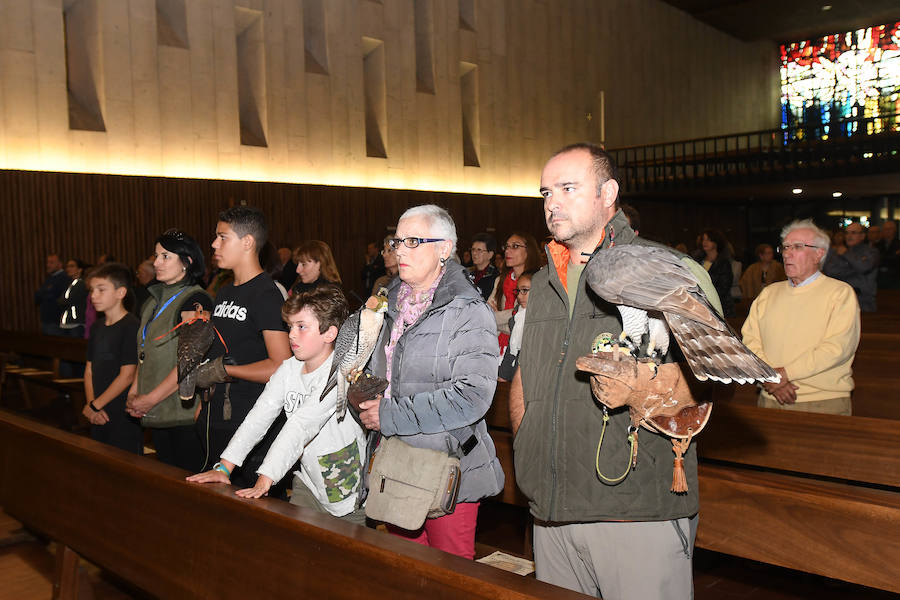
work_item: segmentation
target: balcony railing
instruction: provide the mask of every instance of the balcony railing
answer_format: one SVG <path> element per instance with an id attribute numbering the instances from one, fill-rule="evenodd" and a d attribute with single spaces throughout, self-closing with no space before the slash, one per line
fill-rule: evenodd
<path id="1" fill-rule="evenodd" d="M 619 148 L 608 150 L 617 162 L 622 190 L 627 194 L 655 191 L 683 190 L 700 187 L 736 185 L 879 173 L 900 172 L 900 113 L 888 115 L 845 120 L 838 123 L 827 123 L 812 127 L 808 125 L 749 132 L 666 143 Z"/>

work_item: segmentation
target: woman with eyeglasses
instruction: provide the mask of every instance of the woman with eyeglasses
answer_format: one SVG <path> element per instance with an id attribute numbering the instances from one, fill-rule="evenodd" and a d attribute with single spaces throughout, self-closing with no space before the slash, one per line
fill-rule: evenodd
<path id="1" fill-rule="evenodd" d="M 400 217 L 392 243 L 398 264 L 399 276 L 388 286 L 388 308 L 378 345 L 368 367 L 373 374 L 387 378 L 389 386 L 381 397 L 359 404 L 362 425 L 384 437 L 397 436 L 411 446 L 452 452 L 460 457 L 461 483 L 454 513 L 427 520 L 421 529 L 412 532 L 389 524 L 387 529 L 393 534 L 470 559 L 474 557 L 474 535 L 480 499 L 498 494 L 505 478 L 483 418 L 492 402 L 495 389 L 498 349 L 492 313 L 468 279 L 465 268 L 451 258 L 456 250 L 457 236 L 454 222 L 445 210 L 432 204 L 410 208 Z"/>
<path id="2" fill-rule="evenodd" d="M 389 242 L 393 239 L 393 235 L 389 235 L 384 238 L 383 245 L 381 252 L 384 262 L 386 273 L 375 280 L 370 294 L 375 296 L 382 287 L 386 288 L 397 275 L 399 271 L 396 254 Z"/>
<path id="3" fill-rule="evenodd" d="M 516 304 L 516 295 L 517 279 L 524 271 L 538 271 L 541 266 L 540 250 L 535 239 L 531 234 L 519 232 L 513 232 L 502 247 L 505 257 L 505 264 L 495 282 L 493 291 L 488 303 L 495 312 L 495 320 L 499 334 L 498 338 L 501 356 L 504 354 L 509 342 L 509 328 L 508 323 L 513 314 Z"/>
<path id="4" fill-rule="evenodd" d="M 212 310 L 213 300 L 198 283 L 205 272 L 204 259 L 201 249 L 194 239 L 180 231 L 170 229 L 156 239 L 154 267 L 157 283 L 148 288 L 149 297 L 143 305 L 137 339 L 138 349 L 138 364 L 136 376 L 129 392 L 126 407 L 131 416 L 140 418 L 143 426 L 151 429 L 153 442 L 158 459 L 162 462 L 195 472 L 201 467 L 204 459 L 202 445 L 194 427 L 194 417 L 198 402 L 183 403 L 179 397 L 177 379 L 177 349 L 180 330 L 174 328 L 182 321 L 193 317 L 196 304 L 206 311 Z"/>

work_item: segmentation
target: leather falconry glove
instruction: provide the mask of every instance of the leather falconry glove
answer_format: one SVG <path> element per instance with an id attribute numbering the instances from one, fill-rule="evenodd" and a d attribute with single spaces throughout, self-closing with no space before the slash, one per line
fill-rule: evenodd
<path id="1" fill-rule="evenodd" d="M 225 356 L 220 356 L 200 365 L 197 369 L 197 373 L 196 386 L 200 388 L 208 388 L 217 383 L 223 382 L 231 380 L 225 369 Z"/>

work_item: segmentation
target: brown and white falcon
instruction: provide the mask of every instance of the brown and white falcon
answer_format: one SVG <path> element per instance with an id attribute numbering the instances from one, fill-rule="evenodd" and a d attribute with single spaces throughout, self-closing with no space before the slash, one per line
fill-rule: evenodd
<path id="1" fill-rule="evenodd" d="M 660 356 L 667 351 L 670 329 L 697 380 L 711 379 L 725 383 L 779 382 L 780 377 L 772 368 L 746 347 L 710 304 L 693 274 L 674 253 L 661 247 L 634 245 L 621 245 L 597 252 L 586 265 L 585 273 L 589 287 L 604 300 L 617 305 L 623 320 L 623 334 L 635 348 L 640 347 L 644 334 L 648 334 L 648 353 Z"/>

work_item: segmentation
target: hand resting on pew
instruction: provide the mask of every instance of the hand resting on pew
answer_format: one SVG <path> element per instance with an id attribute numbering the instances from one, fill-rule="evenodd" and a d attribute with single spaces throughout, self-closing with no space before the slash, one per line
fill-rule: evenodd
<path id="1" fill-rule="evenodd" d="M 230 473 L 235 467 L 235 465 L 226 460 L 222 460 L 213 469 L 186 477 L 186 480 L 195 483 L 222 483 L 231 484 L 230 478 L 226 470 Z M 235 494 L 244 498 L 259 498 L 267 495 L 270 489 L 274 483 L 272 479 L 264 475 L 259 475 L 254 487 L 236 490 Z"/>

